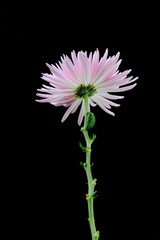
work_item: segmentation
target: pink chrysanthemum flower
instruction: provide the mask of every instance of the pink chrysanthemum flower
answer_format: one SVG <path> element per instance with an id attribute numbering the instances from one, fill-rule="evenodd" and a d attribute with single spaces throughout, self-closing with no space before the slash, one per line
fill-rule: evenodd
<path id="1" fill-rule="evenodd" d="M 94 107 L 97 105 L 101 108 L 106 112 L 114 116 L 114 114 L 111 110 L 110 112 L 111 106 L 118 106 L 120 105 L 110 100 L 122 99 L 124 97 L 111 94 L 109 93 L 123 92 L 131 89 L 135 87 L 136 83 L 129 85 L 128 84 L 132 83 L 138 79 L 138 77 L 134 78 L 134 80 L 132 76 L 128 77 L 127 76 L 131 71 L 131 69 L 120 73 L 118 69 L 121 62 L 121 58 L 119 61 L 119 52 L 114 56 L 108 58 L 108 49 L 106 49 L 103 57 L 99 60 L 99 50 L 97 49 L 92 55 L 92 51 L 87 57 L 87 52 L 80 51 L 77 55 L 73 50 L 71 54 L 72 60 L 67 56 L 64 55 L 56 66 L 47 64 L 47 65 L 51 72 L 51 74 L 46 73 L 42 75 L 42 79 L 50 83 L 50 86 L 45 85 L 40 89 L 37 90 L 43 93 L 37 93 L 37 96 L 44 98 L 36 101 L 41 102 L 48 102 L 56 106 L 64 106 L 68 108 L 63 117 L 62 122 L 66 120 L 70 113 L 74 113 L 81 104 L 81 107 L 78 119 L 78 123 L 80 126 L 85 113 L 84 106 L 84 95 L 87 94 L 89 99 L 88 104 L 88 111 L 90 111 L 90 106 Z"/>

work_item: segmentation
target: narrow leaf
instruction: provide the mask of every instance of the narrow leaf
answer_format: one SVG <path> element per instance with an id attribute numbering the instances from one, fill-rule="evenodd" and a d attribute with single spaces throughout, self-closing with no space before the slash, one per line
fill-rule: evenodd
<path id="1" fill-rule="evenodd" d="M 80 141 L 79 145 L 83 152 L 86 152 L 87 150 L 87 148 L 81 144 L 81 143 Z"/>
<path id="2" fill-rule="evenodd" d="M 93 143 L 95 141 L 96 137 L 96 134 L 95 136 L 94 132 L 90 138 L 91 143 Z"/>

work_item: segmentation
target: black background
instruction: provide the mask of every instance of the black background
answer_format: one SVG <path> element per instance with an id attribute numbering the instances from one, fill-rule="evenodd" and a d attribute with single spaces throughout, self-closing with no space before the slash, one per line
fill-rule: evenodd
<path id="1" fill-rule="evenodd" d="M 159 240 L 159 171 L 158 134 L 159 130 L 158 121 L 158 71 L 156 64 L 158 35 L 157 24 L 158 19 L 155 5 L 141 5 L 137 3 L 113 4 L 98 2 L 49 3 L 43 2 L 35 5 L 31 4 L 16 4 L 4 7 L 1 15 L 2 47 L 5 51 L 3 58 L 5 78 L 3 82 L 7 82 L 6 94 L 10 89 L 12 94 L 7 103 L 7 122 L 9 131 L 6 135 L 7 150 L 4 160 L 6 164 L 5 173 L 3 180 L 5 192 L 4 196 L 6 205 L 4 223 L 6 227 L 6 236 L 12 235 L 18 239 L 32 238 L 55 239 L 91 239 L 87 219 L 87 207 L 85 196 L 87 192 L 86 177 L 84 171 L 78 162 L 85 160 L 85 156 L 80 150 L 78 144 L 84 140 L 77 124 L 78 112 L 71 116 L 62 124 L 61 119 L 66 109 L 62 107 L 57 108 L 49 104 L 42 104 L 35 102 L 36 96 L 36 89 L 41 87 L 43 82 L 40 78 L 42 72 L 48 72 L 45 62 L 55 64 L 63 53 L 70 56 L 72 50 L 78 51 L 83 50 L 94 51 L 97 47 L 102 55 L 107 47 L 109 51 L 109 55 L 113 55 L 120 51 L 123 61 L 120 67 L 121 72 L 131 68 L 134 77 L 139 76 L 138 85 L 132 90 L 125 93 L 125 98 L 119 101 L 122 106 L 113 109 L 115 117 L 110 116 L 97 107 L 93 109 L 97 119 L 94 131 L 97 137 L 92 150 L 93 170 L 93 175 L 98 179 L 97 188 L 99 196 L 95 200 L 95 212 L 97 229 L 101 232 L 101 239 L 113 240 L 118 239 L 150 239 Z"/>

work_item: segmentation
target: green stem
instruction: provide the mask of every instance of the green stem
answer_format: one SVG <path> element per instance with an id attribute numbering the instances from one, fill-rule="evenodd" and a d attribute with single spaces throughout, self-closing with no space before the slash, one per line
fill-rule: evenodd
<path id="1" fill-rule="evenodd" d="M 99 236 L 99 231 L 96 230 L 94 214 L 94 190 L 96 183 L 96 179 L 93 179 L 91 169 L 91 141 L 89 137 L 88 131 L 86 130 L 86 126 L 87 122 L 86 115 L 88 111 L 88 98 L 87 93 L 84 97 L 85 115 L 83 130 L 83 134 L 86 142 L 86 150 L 87 148 L 86 155 L 86 167 L 85 167 L 88 183 L 88 194 L 86 194 L 86 197 L 88 205 L 88 219 L 90 227 L 91 232 L 92 240 L 98 240 Z"/>

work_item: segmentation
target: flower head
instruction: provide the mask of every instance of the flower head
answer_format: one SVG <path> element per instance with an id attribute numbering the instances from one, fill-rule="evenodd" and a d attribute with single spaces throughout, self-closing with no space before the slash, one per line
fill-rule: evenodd
<path id="1" fill-rule="evenodd" d="M 100 60 L 98 48 L 93 54 L 91 52 L 88 57 L 86 52 L 80 51 L 77 55 L 73 50 L 71 54 L 72 60 L 67 56 L 64 55 L 56 66 L 47 64 L 47 65 L 51 72 L 51 74 L 46 73 L 42 75 L 42 79 L 49 83 L 51 86 L 45 85 L 40 89 L 37 90 L 43 93 L 37 93 L 37 96 L 44 98 L 36 101 L 41 102 L 48 102 L 56 106 L 64 106 L 68 108 L 63 117 L 62 122 L 68 117 L 70 113 L 74 113 L 78 108 L 81 104 L 81 107 L 78 119 L 78 123 L 80 126 L 85 113 L 84 106 L 84 96 L 88 95 L 88 109 L 90 112 L 90 106 L 94 107 L 97 105 L 106 112 L 114 116 L 114 113 L 110 110 L 112 106 L 120 106 L 111 100 L 123 99 L 123 96 L 114 95 L 111 93 L 123 92 L 131 89 L 135 87 L 137 83 L 131 84 L 131 83 L 135 82 L 139 77 L 133 78 L 132 76 L 128 77 L 127 75 L 132 71 L 128 70 L 120 73 L 118 69 L 121 62 L 121 58 L 119 61 L 119 52 L 114 56 L 108 58 L 108 50 L 107 48 L 102 58 Z"/>

